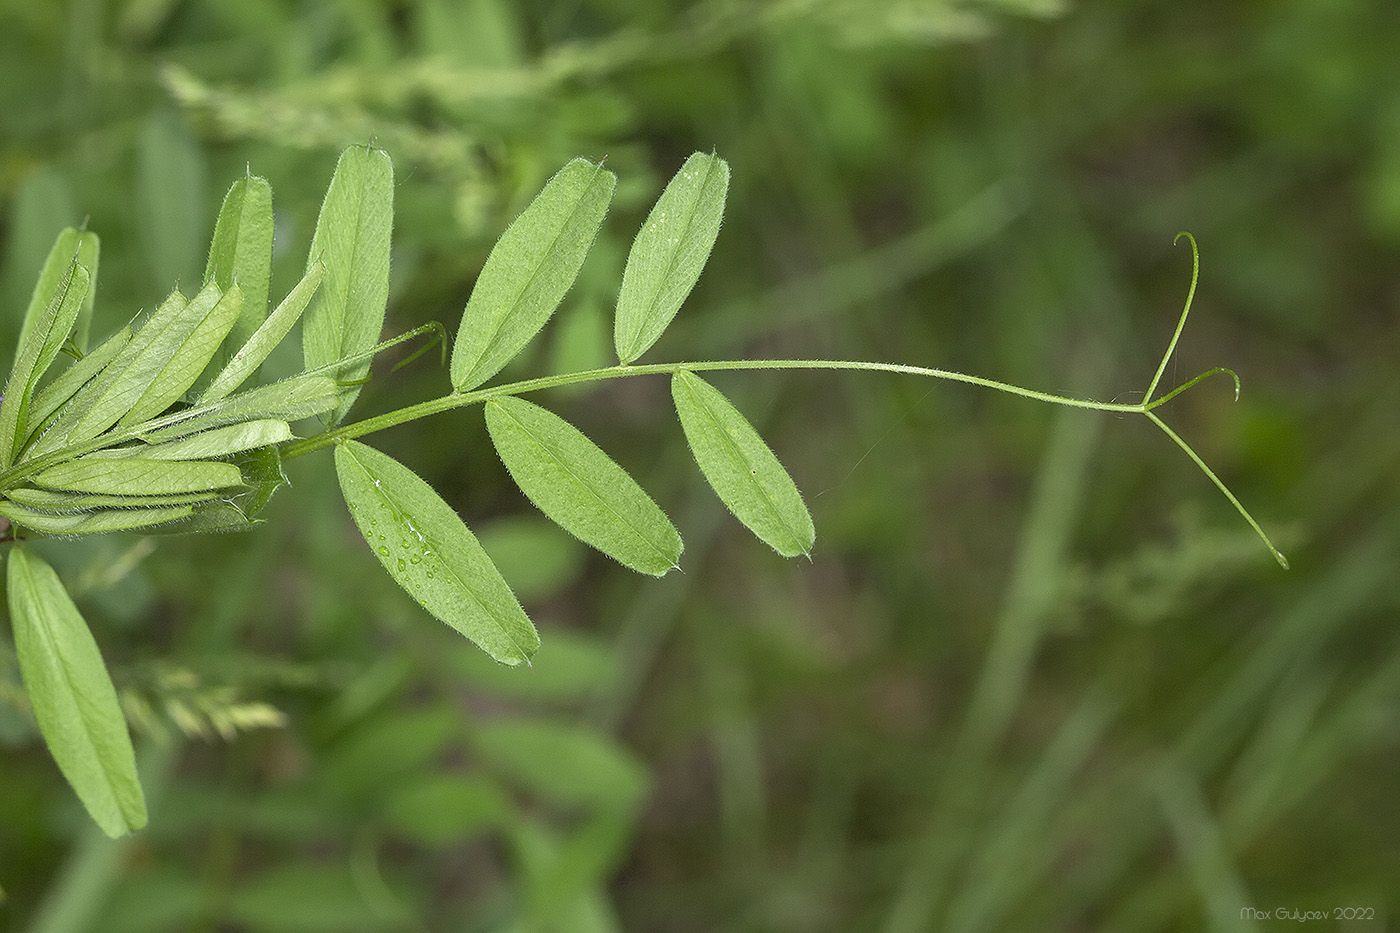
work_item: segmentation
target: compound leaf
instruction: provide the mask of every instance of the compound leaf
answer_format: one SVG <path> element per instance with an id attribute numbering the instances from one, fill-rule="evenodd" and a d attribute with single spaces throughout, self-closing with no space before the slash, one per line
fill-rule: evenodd
<path id="1" fill-rule="evenodd" d="M 529 659 L 539 647 L 539 635 L 497 569 L 455 511 L 425 482 L 406 467 L 386 455 L 359 442 L 351 441 L 336 446 L 335 461 L 342 492 L 356 525 L 390 576 L 430 613 L 467 637 L 498 661 L 513 665 Z"/>
<path id="2" fill-rule="evenodd" d="M 659 577 L 676 567 L 684 546 L 674 526 L 647 493 L 612 459 L 572 425 L 544 408 L 508 395 L 486 403 L 486 423 L 495 448 L 518 486 L 544 514 L 581 540 L 634 570 Z"/>
<path id="3" fill-rule="evenodd" d="M 760 539 L 784 556 L 809 555 L 815 536 L 812 519 L 793 480 L 753 427 L 720 392 L 691 372 L 678 370 L 672 378 L 673 401 L 689 445 L 702 474 L 732 513 Z"/>
<path id="4" fill-rule="evenodd" d="M 91 633 L 52 568 L 24 548 L 11 549 L 7 575 L 8 599 L 19 666 L 38 726 L 58 766 L 96 823 L 109 836 L 118 837 L 144 827 L 147 817 L 130 738 L 113 685 Z"/>
<path id="5" fill-rule="evenodd" d="M 244 300 L 241 311 L 230 332 L 230 339 L 241 344 L 259 327 L 266 315 L 270 279 L 274 231 L 271 188 L 266 179 L 247 174 L 232 185 L 226 195 L 216 222 L 204 276 L 204 283 L 214 282 L 225 293 L 236 283 L 241 288 Z"/>
<path id="6" fill-rule="evenodd" d="M 342 152 L 319 215 L 308 258 L 307 271 L 319 262 L 324 264 L 324 279 L 306 312 L 303 327 L 303 351 L 306 370 L 315 369 L 375 345 L 383 327 L 387 304 L 393 207 L 393 168 L 387 152 L 366 146 L 354 146 Z M 359 393 L 358 385 L 343 386 L 332 422 L 341 420 Z M 343 374 L 345 382 L 352 383 L 363 378 L 370 368 L 368 360 Z"/>
<path id="7" fill-rule="evenodd" d="M 464 311 L 452 355 L 450 370 L 452 385 L 459 393 L 472 389 L 493 376 L 538 333 L 570 288 L 597 234 L 612 198 L 617 176 L 588 160 L 575 159 L 562 168 L 495 244 L 479 276 Z"/>
<path id="8" fill-rule="evenodd" d="M 127 459 L 81 459 L 59 464 L 39 472 L 30 481 L 35 485 L 66 491 L 118 495 L 159 495 L 218 490 L 239 485 L 242 481 L 241 471 L 230 463 L 202 461 L 168 461 L 131 458 Z"/>
<path id="9" fill-rule="evenodd" d="M 728 163 L 713 154 L 693 153 L 667 186 L 637 235 L 629 255 L 618 300 L 614 331 L 615 347 L 620 361 L 628 364 L 640 356 L 659 338 L 693 288 L 709 256 L 720 229 L 729 178 Z"/>

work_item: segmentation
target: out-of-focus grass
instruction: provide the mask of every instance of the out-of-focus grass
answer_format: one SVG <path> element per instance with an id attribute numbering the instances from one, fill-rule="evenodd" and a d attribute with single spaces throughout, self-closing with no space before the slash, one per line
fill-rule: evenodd
<path id="1" fill-rule="evenodd" d="M 636 473 L 686 535 L 685 576 L 640 581 L 520 516 L 526 512 L 470 413 L 376 441 L 425 474 L 469 520 L 529 597 L 546 643 L 531 674 L 494 670 L 364 564 L 323 462 L 299 464 L 257 533 L 132 552 L 130 540 L 54 548 L 53 559 L 93 583 L 82 600 L 124 688 L 150 692 L 159 658 L 288 711 L 288 729 L 178 748 L 148 831 L 104 859 L 23 718 L 0 697 L 0 882 L 16 927 L 61 904 L 90 918 L 47 929 L 1235 929 L 1243 909 L 1373 907 L 1379 929 L 1397 917 L 1397 600 L 1396 252 L 1400 245 L 1400 80 L 1392 65 L 1398 14 L 1383 5 L 1290 2 L 1260 9 L 1142 1 L 1030 18 L 986 4 L 510 4 L 488 0 L 412 4 L 76 3 L 7 6 L 0 71 L 0 201 L 6 232 L 0 296 L 21 301 L 54 228 L 83 216 L 104 237 L 97 333 L 161 297 L 182 268 L 175 226 L 206 232 L 219 193 L 247 162 L 272 181 L 280 217 L 276 282 L 292 284 L 336 150 L 373 133 L 400 165 L 390 329 L 456 318 L 490 242 L 551 172 L 571 156 L 606 157 L 622 179 L 613 217 L 533 366 L 596 352 L 634 226 L 686 152 L 713 147 L 734 166 L 730 206 L 711 266 L 655 356 L 859 356 L 945 366 L 1054 390 L 1130 400 L 1145 387 L 1181 307 L 1190 258 L 1171 238 L 1189 228 L 1202 244 L 1202 287 L 1167 382 L 1221 364 L 1241 372 L 1243 398 L 1208 382 L 1164 411 L 1255 512 L 1294 562 L 1284 574 L 1192 464 L 1146 424 L 875 376 L 754 375 L 721 380 L 805 489 L 819 532 L 813 564 L 782 562 L 743 533 L 695 475 L 659 381 L 545 398 Z M 442 391 L 445 374 L 421 361 L 364 391 L 365 413 Z M 183 198 L 161 208 L 149 140 L 161 133 L 186 148 Z"/>

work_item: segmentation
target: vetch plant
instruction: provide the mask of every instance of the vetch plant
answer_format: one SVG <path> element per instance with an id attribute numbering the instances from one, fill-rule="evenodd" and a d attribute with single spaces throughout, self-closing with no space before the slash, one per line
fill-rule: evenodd
<path id="1" fill-rule="evenodd" d="M 1234 372 L 1215 368 L 1158 397 L 1156 391 L 1188 316 L 1199 272 L 1194 239 L 1192 285 L 1172 338 L 1140 404 L 1117 404 L 1065 397 L 947 370 L 884 362 L 785 359 L 637 363 L 672 320 L 697 281 L 719 232 L 729 177 L 728 165 L 715 154 L 693 154 L 666 187 L 634 241 L 623 275 L 615 318 L 616 366 L 486 385 L 542 329 L 572 284 L 603 222 L 617 179 L 600 165 L 578 158 L 562 168 L 498 240 L 473 288 L 451 350 L 449 393 L 358 422 L 343 423 L 378 351 L 442 329 L 434 323 L 381 343 L 388 287 L 394 173 L 386 152 L 360 145 L 342 153 L 322 206 L 303 278 L 269 314 L 267 308 L 273 230 L 271 187 L 250 174 L 232 184 L 218 217 L 203 282 L 192 298 L 174 290 L 143 323 L 131 323 L 91 349 L 87 347 L 99 253 L 97 235 L 69 228 L 58 236 L 34 290 L 0 409 L 0 514 L 6 522 L 8 600 L 18 662 L 38 727 L 64 775 L 98 825 L 114 837 L 143 827 L 146 813 L 127 727 L 97 644 L 55 572 L 23 543 L 32 538 L 129 530 L 195 532 L 248 528 L 284 480 L 283 462 L 330 446 L 349 514 L 387 573 L 425 609 L 506 665 L 527 662 L 539 646 L 538 633 L 499 571 L 458 514 L 410 468 L 357 439 L 379 430 L 456 408 L 481 405 L 491 441 L 514 481 L 539 510 L 570 533 L 634 571 L 659 576 L 679 567 L 683 539 L 660 507 L 615 461 L 570 423 L 521 396 L 552 387 L 652 375 L 668 375 L 678 420 L 702 475 L 737 519 L 782 556 L 811 555 L 814 525 L 795 483 L 750 423 L 701 373 L 728 370 L 824 369 L 889 372 L 958 381 L 1057 405 L 1144 415 L 1170 437 L 1224 493 L 1285 568 L 1287 562 L 1228 488 L 1155 410 L 1211 375 Z M 292 377 L 251 387 L 260 365 L 301 320 L 304 370 Z M 307 437 L 294 437 L 291 423 L 320 415 L 323 429 Z M 45 383 L 45 376 L 64 353 L 73 361 Z"/>

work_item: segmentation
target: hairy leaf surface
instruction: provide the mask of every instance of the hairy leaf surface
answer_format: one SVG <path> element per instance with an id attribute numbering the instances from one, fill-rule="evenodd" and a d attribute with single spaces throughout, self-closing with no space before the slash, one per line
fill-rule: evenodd
<path id="1" fill-rule="evenodd" d="M 39 472 L 31 480 L 34 485 L 67 491 L 119 495 L 162 495 L 215 490 L 241 485 L 242 477 L 237 466 L 222 462 L 133 459 L 81 459 L 59 464 Z"/>
<path id="2" fill-rule="evenodd" d="M 34 396 L 29 412 L 30 436 L 34 436 L 45 422 L 58 412 L 81 389 L 114 359 L 132 338 L 132 330 L 128 325 L 115 333 L 98 347 L 70 366 Z"/>
<path id="3" fill-rule="evenodd" d="M 194 512 L 191 505 L 85 511 L 73 513 L 57 513 L 34 510 L 10 501 L 0 500 L 0 514 L 18 525 L 51 535 L 75 535 L 141 529 L 189 517 Z"/>
<path id="4" fill-rule="evenodd" d="M 597 164 L 576 158 L 559 171 L 495 244 L 477 280 L 463 314 L 452 355 L 450 371 L 453 388 L 462 393 L 491 378 L 538 333 L 570 288 L 597 234 L 612 197 L 617 177 Z"/>
<path id="5" fill-rule="evenodd" d="M 143 440 L 153 444 L 187 436 L 219 426 L 256 419 L 270 419 L 293 421 L 332 410 L 341 396 L 335 381 L 328 376 L 303 374 L 232 395 L 217 402 L 161 420 L 141 436 Z"/>
<path id="6" fill-rule="evenodd" d="M 426 610 L 476 643 L 496 660 L 512 665 L 528 660 L 539 647 L 539 635 L 495 566 L 454 510 L 423 480 L 396 460 L 359 442 L 351 441 L 336 446 L 335 461 L 342 492 L 357 527 L 389 574 Z"/>
<path id="7" fill-rule="evenodd" d="M 378 340 L 384 324 L 388 291 L 393 205 L 393 169 L 387 152 L 365 146 L 347 148 L 340 157 L 318 217 L 307 264 L 308 272 L 316 263 L 324 263 L 324 279 L 307 309 L 303 326 L 303 351 L 306 370 L 314 369 L 373 346 Z M 331 422 L 342 419 L 360 391 L 358 386 L 345 386 Z M 368 360 L 343 374 L 348 383 L 364 378 L 370 368 Z"/>
<path id="8" fill-rule="evenodd" d="M 226 195 L 216 222 L 204 276 L 204 283 L 214 282 L 225 293 L 236 283 L 243 293 L 243 307 L 229 334 L 232 341 L 242 345 L 259 326 L 266 316 L 270 280 L 274 230 L 271 188 L 266 179 L 248 174 L 233 183 Z"/>
<path id="9" fill-rule="evenodd" d="M 94 291 L 100 253 L 100 241 L 96 233 L 66 227 L 60 232 L 48 254 L 26 310 L 17 346 L 22 347 L 29 335 L 57 294 L 68 274 L 70 266 L 75 261 L 89 272 L 89 285 L 73 327 L 73 341 L 80 351 L 86 349 L 87 332 L 94 304 Z"/>
<path id="10" fill-rule="evenodd" d="M 690 371 L 678 371 L 671 379 L 674 404 L 691 450 L 703 475 L 732 513 L 758 537 L 783 556 L 809 555 L 815 536 L 813 521 L 793 480 L 763 440 L 741 413 L 717 390 Z"/>
<path id="11" fill-rule="evenodd" d="M 117 423 L 120 428 L 139 424 L 159 414 L 182 396 L 195 382 L 211 360 L 241 312 L 244 296 L 237 283 L 221 294 L 211 309 L 195 324 L 185 339 L 175 347 L 167 362 L 154 377 L 135 404 Z M 191 310 L 199 306 L 199 297 L 188 305 Z"/>
<path id="12" fill-rule="evenodd" d="M 97 509 L 129 509 L 201 504 L 213 501 L 216 496 L 208 492 L 131 496 L 69 492 L 25 487 L 17 487 L 6 492 L 6 497 L 14 502 L 24 506 L 52 511 L 73 512 Z"/>
<path id="13" fill-rule="evenodd" d="M 680 536 L 665 514 L 631 477 L 588 438 L 562 418 L 530 402 L 507 396 L 486 403 L 486 422 L 495 447 L 518 486 L 543 513 L 576 537 L 634 570 L 660 577 L 677 566 L 683 547 Z"/>
<path id="14" fill-rule="evenodd" d="M 187 460 L 216 459 L 286 441 L 293 436 L 288 422 L 276 419 L 259 419 L 201 432 L 173 441 L 102 450 L 86 455 L 83 459 L 116 459 L 135 458 L 161 460 Z"/>
<path id="15" fill-rule="evenodd" d="M 720 229 L 729 178 L 728 163 L 713 154 L 693 153 L 667 186 L 636 237 L 627 261 L 617 306 L 614 332 L 615 346 L 620 361 L 628 364 L 643 354 L 659 338 L 693 288 L 709 256 Z"/>
<path id="16" fill-rule="evenodd" d="M 96 643 L 78 611 L 52 569 L 22 546 L 10 550 L 7 576 L 9 609 L 21 674 L 41 732 L 58 766 L 90 814 L 106 834 L 115 838 L 144 827 L 147 817 L 132 747 L 117 696 Z"/>
<path id="17" fill-rule="evenodd" d="M 73 260 L 41 315 L 35 320 L 17 354 L 0 406 L 0 469 L 9 467 L 28 432 L 29 408 L 33 391 L 39 379 L 53 362 L 71 332 L 89 287 L 89 273 Z"/>
<path id="18" fill-rule="evenodd" d="M 226 397 L 241 386 L 254 373 L 281 342 L 300 317 L 323 280 L 325 267 L 322 262 L 317 261 L 312 263 L 301 280 L 277 307 L 247 339 L 241 349 L 236 352 L 199 398 L 199 404 L 214 402 Z"/>

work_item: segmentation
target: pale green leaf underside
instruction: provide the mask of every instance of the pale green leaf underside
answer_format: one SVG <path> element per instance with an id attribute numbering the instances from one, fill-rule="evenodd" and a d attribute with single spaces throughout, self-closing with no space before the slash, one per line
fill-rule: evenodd
<path id="1" fill-rule="evenodd" d="M 684 546 L 677 531 L 659 507 L 619 465 L 572 425 L 545 409 L 509 395 L 488 401 L 485 411 L 488 430 L 499 455 L 519 487 L 544 514 L 574 536 L 634 570 L 660 577 L 676 567 Z"/>
<path id="2" fill-rule="evenodd" d="M 188 436 L 220 426 L 256 419 L 296 420 L 325 412 L 335 407 L 340 391 L 334 380 L 324 375 L 301 375 L 244 391 L 211 404 L 197 407 L 174 418 L 161 419 L 148 431 L 141 435 L 142 439 L 153 444 Z"/>
<path id="3" fill-rule="evenodd" d="M 117 425 L 122 428 L 140 424 L 159 414 L 184 395 L 204 371 L 241 312 L 244 296 L 236 283 L 220 295 L 208 313 L 198 320 L 183 341 L 176 345 L 162 368 L 152 379 L 134 406 L 118 420 Z M 188 307 L 193 310 L 198 304 L 198 296 Z M 159 341 L 153 347 L 161 345 Z"/>
<path id="4" fill-rule="evenodd" d="M 659 338 L 693 288 L 709 256 L 720 229 L 729 178 L 728 163 L 713 154 L 693 153 L 667 186 L 639 232 L 630 251 L 618 299 L 614 331 L 615 347 L 620 361 L 628 364 L 643 354 Z"/>
<path id="5" fill-rule="evenodd" d="M 301 280 L 232 357 L 199 398 L 199 404 L 211 403 L 224 398 L 239 388 L 260 366 L 285 337 L 304 311 L 323 279 L 325 268 L 323 262 L 313 262 Z"/>
<path id="6" fill-rule="evenodd" d="M 308 258 L 307 271 L 319 262 L 324 264 L 324 279 L 306 311 L 303 326 L 303 349 L 305 368 L 309 370 L 332 363 L 375 345 L 383 328 L 387 304 L 393 212 L 393 169 L 386 151 L 356 145 L 342 152 L 321 209 Z M 332 421 L 340 421 L 358 395 L 359 386 L 345 386 Z M 345 382 L 355 382 L 369 372 L 368 360 L 343 374 Z"/>
<path id="7" fill-rule="evenodd" d="M 81 459 L 56 465 L 38 473 L 31 480 L 34 485 L 66 491 L 118 495 L 163 495 L 217 490 L 240 485 L 243 479 L 238 468 L 230 463 L 197 461 L 173 461 L 138 459 Z"/>
<path id="8" fill-rule="evenodd" d="M 513 665 L 529 659 L 539 647 L 538 634 L 496 567 L 454 510 L 423 480 L 399 462 L 361 443 L 350 441 L 336 447 L 335 461 L 342 492 L 357 527 L 391 577 L 431 614 L 467 637 L 498 661 Z"/>
<path id="9" fill-rule="evenodd" d="M 215 501 L 217 494 L 207 492 L 130 496 L 72 492 L 24 487 L 17 487 L 6 492 L 6 497 L 14 502 L 24 506 L 51 511 L 72 512 L 100 509 L 132 509 L 201 504 Z"/>
<path id="10" fill-rule="evenodd" d="M 738 410 L 718 391 L 690 371 L 678 371 L 672 378 L 673 400 L 686 437 L 700 471 L 730 511 L 759 538 L 783 556 L 810 555 L 815 535 L 812 519 L 793 480 L 763 440 Z"/>
<path id="11" fill-rule="evenodd" d="M 125 418 L 144 397 L 148 408 L 159 393 L 147 394 L 157 383 L 163 388 L 175 374 L 162 378 L 173 359 L 220 303 L 221 294 L 216 285 L 210 284 L 202 289 L 193 300 L 187 301 L 177 292 L 172 293 L 146 322 L 112 363 L 75 398 L 71 416 L 66 414 L 56 426 L 61 437 L 53 439 L 59 443 L 78 443 L 95 437 Z M 76 420 L 70 430 L 64 431 L 65 422 Z"/>
<path id="12" fill-rule="evenodd" d="M 244 422 L 194 434 L 177 440 L 156 444 L 141 444 L 137 446 L 107 449 L 86 455 L 84 459 L 121 459 L 134 458 L 158 460 L 189 460 L 214 459 L 283 442 L 292 438 L 292 433 L 287 421 L 272 419 L 261 419 Z"/>
<path id="13" fill-rule="evenodd" d="M 463 314 L 452 355 L 450 373 L 453 387 L 460 392 L 469 391 L 493 376 L 530 341 L 550 317 L 574 281 L 606 214 L 617 178 L 599 165 L 577 158 L 560 170 L 495 244 L 477 280 Z"/>
<path id="14" fill-rule="evenodd" d="M 112 682 L 90 631 L 51 567 L 18 546 L 10 551 L 7 577 L 9 606 L 20 670 L 39 728 L 58 766 L 96 823 L 109 836 L 118 837 L 144 827 L 147 816 L 130 739 Z"/>
<path id="15" fill-rule="evenodd" d="M 88 290 L 90 280 L 88 270 L 72 261 L 41 316 L 37 317 L 17 355 L 0 406 L 0 469 L 13 464 L 17 450 L 28 433 L 29 407 L 35 386 L 57 356 L 64 341 L 68 339 Z"/>
<path id="16" fill-rule="evenodd" d="M 40 426 L 63 407 L 80 389 L 118 355 L 132 337 L 132 330 L 128 325 L 115 333 L 98 347 L 71 365 L 35 395 L 30 407 L 29 416 L 31 437 L 36 433 L 34 426 Z"/>
<path id="17" fill-rule="evenodd" d="M 22 347 L 31 332 L 56 294 L 71 265 L 75 261 L 89 272 L 90 282 L 74 325 L 74 340 L 80 350 L 86 350 L 86 325 L 90 319 L 94 300 L 92 284 L 96 279 L 100 250 L 100 241 L 96 233 L 66 227 L 60 232 L 47 256 L 24 317 L 17 345 Z"/>
<path id="18" fill-rule="evenodd" d="M 90 534 L 139 529 L 187 518 L 194 512 L 191 505 L 99 510 L 70 513 L 55 513 L 30 509 L 11 501 L 0 500 L 0 514 L 18 525 L 51 535 L 67 535 Z"/>
<path id="19" fill-rule="evenodd" d="M 274 230 L 271 188 L 266 179 L 248 174 L 233 183 L 226 195 L 216 222 L 204 276 L 204 283 L 214 282 L 222 291 L 228 291 L 235 282 L 241 288 L 244 298 L 242 310 L 230 333 L 230 340 L 242 344 L 259 326 L 266 315 L 270 280 Z"/>

